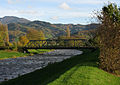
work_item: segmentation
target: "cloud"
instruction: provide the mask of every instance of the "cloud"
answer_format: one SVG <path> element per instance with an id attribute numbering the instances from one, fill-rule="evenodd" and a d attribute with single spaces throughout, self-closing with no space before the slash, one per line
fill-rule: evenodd
<path id="1" fill-rule="evenodd" d="M 60 18 L 58 16 L 54 16 L 49 19 L 55 20 L 58 20 Z"/>
<path id="2" fill-rule="evenodd" d="M 10 10 L 4 9 L 2 10 L 0 10 L 0 16 L 32 16 L 30 17 L 34 16 L 39 17 L 39 16 L 43 16 L 45 14 L 42 12 L 40 12 L 36 10 L 14 10 L 8 9 Z"/>
<path id="3" fill-rule="evenodd" d="M 69 5 L 68 4 L 64 2 L 65 3 L 62 3 L 59 7 L 65 10 L 67 10 L 71 9 Z"/>

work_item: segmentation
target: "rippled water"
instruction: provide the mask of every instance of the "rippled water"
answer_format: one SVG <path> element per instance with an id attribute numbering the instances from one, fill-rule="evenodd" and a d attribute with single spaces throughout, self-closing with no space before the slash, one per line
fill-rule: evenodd
<path id="1" fill-rule="evenodd" d="M 45 53 L 42 55 L 38 54 L 31 56 L 26 57 L 14 58 L 15 59 L 11 58 L 11 59 L 0 60 L 0 82 L 11 79 L 18 77 L 18 76 L 26 74 L 34 71 L 38 69 L 40 69 L 48 65 L 48 63 L 60 62 L 64 60 L 65 59 L 70 58 L 70 57 L 75 55 L 82 54 L 82 51 L 76 50 L 70 50 L 72 49 L 68 50 L 69 49 L 65 50 L 61 49 L 62 50 L 58 49 L 60 50 L 55 50 L 51 52 Z"/>

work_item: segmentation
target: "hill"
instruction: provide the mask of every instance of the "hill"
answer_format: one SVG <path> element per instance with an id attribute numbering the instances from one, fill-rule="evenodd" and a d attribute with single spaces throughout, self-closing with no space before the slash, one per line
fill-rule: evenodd
<path id="1" fill-rule="evenodd" d="M 4 24 L 15 23 L 27 23 L 31 21 L 28 20 L 23 18 L 19 18 L 14 16 L 4 16 L 6 17 L 0 18 L 0 22 Z"/>
<path id="2" fill-rule="evenodd" d="M 12 38 L 18 37 L 22 35 L 27 34 L 25 33 L 29 30 L 28 29 L 34 28 L 32 29 L 42 30 L 44 33 L 46 38 L 57 38 L 55 37 L 66 35 L 66 29 L 68 25 L 71 32 L 71 35 L 74 34 L 78 33 L 79 31 L 90 30 L 97 28 L 97 26 L 99 26 L 98 24 L 80 25 L 82 24 L 73 25 L 75 24 L 52 24 L 48 22 L 40 21 L 32 21 L 22 18 L 20 18 L 12 16 L 7 16 L 0 19 L 0 21 L 4 24 L 8 24 L 9 36 L 10 34 L 10 40 L 14 39 Z"/>

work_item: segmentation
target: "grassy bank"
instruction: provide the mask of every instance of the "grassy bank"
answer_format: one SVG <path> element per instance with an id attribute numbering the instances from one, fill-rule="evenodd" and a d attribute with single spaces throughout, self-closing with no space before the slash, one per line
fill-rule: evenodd
<path id="1" fill-rule="evenodd" d="M 14 58 L 21 57 L 25 57 L 29 54 L 25 53 L 22 53 L 14 51 L 5 50 L 1 50 L 0 53 L 0 60 L 10 58 Z"/>
<path id="2" fill-rule="evenodd" d="M 53 51 L 54 50 L 48 49 L 36 49 L 38 50 L 34 49 L 29 49 L 28 51 L 31 53 L 37 54 L 41 54 L 47 52 Z"/>
<path id="3" fill-rule="evenodd" d="M 29 54 L 15 51 L 7 50 L 1 50 L 0 53 L 0 60 L 5 59 L 11 58 L 24 57 L 28 56 Z M 53 50 L 47 49 L 40 49 L 36 50 L 32 49 L 33 50 L 29 50 L 31 56 L 31 54 L 39 54 L 52 51 Z"/>
<path id="4" fill-rule="evenodd" d="M 81 55 L 76 56 L 69 59 L 63 61 L 63 62 L 52 64 L 50 64 L 46 67 L 40 70 L 35 71 L 31 73 L 24 75 L 15 79 L 10 80 L 6 82 L 1 83 L 0 85 L 119 85 L 120 83 L 120 78 L 106 72 L 98 68 L 97 61 L 98 63 L 99 50 L 97 50 L 93 52 L 90 50 L 85 50 L 83 54 Z"/>

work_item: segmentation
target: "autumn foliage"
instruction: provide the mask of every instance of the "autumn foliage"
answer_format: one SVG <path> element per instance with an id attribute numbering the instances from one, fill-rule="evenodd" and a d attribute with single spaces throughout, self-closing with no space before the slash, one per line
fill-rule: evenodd
<path id="1" fill-rule="evenodd" d="M 102 68 L 102 69 L 107 71 L 111 73 L 120 74 L 120 9 L 116 7 L 118 6 L 114 4 L 109 3 L 111 4 L 107 4 L 109 5 L 103 7 L 102 12 L 101 12 L 97 15 L 98 19 L 99 20 L 101 25 L 100 26 L 97 31 L 97 35 L 96 39 L 99 45 L 100 49 L 100 58 L 99 56 L 100 62 L 100 68 Z"/>
<path id="2" fill-rule="evenodd" d="M 0 46 L 9 46 L 9 38 L 8 29 L 7 25 L 2 25 L 4 24 L 0 23 Z"/>
<path id="3" fill-rule="evenodd" d="M 32 29 L 32 28 L 27 31 L 27 36 L 26 37 L 30 40 L 44 40 L 45 38 L 45 37 L 44 33 L 40 30 L 41 31 L 34 29 Z"/>
<path id="4" fill-rule="evenodd" d="M 21 36 L 19 39 L 21 46 L 25 46 L 29 41 L 27 37 L 26 38 L 26 34 L 25 36 Z"/>

